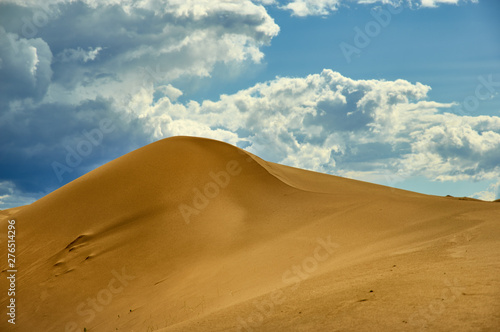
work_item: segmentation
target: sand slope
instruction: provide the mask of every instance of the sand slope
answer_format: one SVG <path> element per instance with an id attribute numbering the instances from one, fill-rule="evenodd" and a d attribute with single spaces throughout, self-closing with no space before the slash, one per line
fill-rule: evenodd
<path id="1" fill-rule="evenodd" d="M 2 264 L 0 301 L 3 309 L 7 304 L 6 253 L 7 220 L 15 218 L 17 227 L 17 313 L 15 326 L 8 324 L 4 309 L 0 325 L 1 331 L 115 331 L 500 331 L 500 204 L 423 195 L 358 181 L 301 170 L 266 162 L 233 146 L 212 140 L 187 137 L 175 137 L 153 143 L 104 165 L 28 206 L 0 211 L 0 260 Z"/>

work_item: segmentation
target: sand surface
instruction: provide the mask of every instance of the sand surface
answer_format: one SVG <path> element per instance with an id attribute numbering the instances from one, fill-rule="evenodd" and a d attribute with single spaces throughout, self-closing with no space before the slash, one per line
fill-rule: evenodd
<path id="1" fill-rule="evenodd" d="M 0 260 L 2 267 L 0 286 L 1 331 L 92 331 L 500 331 L 500 203 L 425 195 L 270 163 L 230 145 L 212 140 L 187 137 L 175 137 L 153 143 L 106 164 L 28 206 L 0 211 Z M 7 323 L 7 221 L 16 220 L 16 325 Z"/>

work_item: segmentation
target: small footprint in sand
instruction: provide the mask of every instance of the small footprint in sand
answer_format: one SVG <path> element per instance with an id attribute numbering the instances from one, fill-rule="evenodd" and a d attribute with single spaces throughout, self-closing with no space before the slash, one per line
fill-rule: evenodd
<path id="1" fill-rule="evenodd" d="M 465 233 L 456 234 L 448 241 L 453 247 L 446 250 L 450 252 L 450 256 L 454 258 L 461 258 L 466 256 L 468 244 L 474 237 L 471 232 L 463 232 Z"/>
<path id="2" fill-rule="evenodd" d="M 87 261 L 95 256 L 91 251 L 91 248 L 89 248 L 91 236 L 87 235 L 79 235 L 76 239 L 71 242 L 62 250 L 56 255 L 55 259 L 55 263 L 53 264 L 55 277 L 74 271 L 76 267 L 86 261 Z"/>

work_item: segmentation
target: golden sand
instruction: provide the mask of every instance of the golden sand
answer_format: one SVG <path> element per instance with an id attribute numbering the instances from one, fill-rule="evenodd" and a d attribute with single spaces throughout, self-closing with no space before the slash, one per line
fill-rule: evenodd
<path id="1" fill-rule="evenodd" d="M 153 143 L 106 164 L 27 206 L 0 211 L 0 260 L 2 264 L 0 301 L 4 312 L 0 321 L 0 331 L 101 331 L 500 331 L 500 203 L 430 196 L 270 163 L 235 147 L 218 141 L 188 137 L 173 137 Z M 16 325 L 9 324 L 7 314 L 7 221 L 16 220 L 17 242 Z"/>

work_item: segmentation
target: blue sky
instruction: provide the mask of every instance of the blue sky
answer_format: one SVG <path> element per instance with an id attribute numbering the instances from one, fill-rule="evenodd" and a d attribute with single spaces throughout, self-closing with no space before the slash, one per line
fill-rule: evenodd
<path id="1" fill-rule="evenodd" d="M 0 1 L 0 209 L 28 204 L 104 163 L 156 140 L 177 135 L 190 135 L 218 139 L 240 146 L 268 160 L 307 169 L 378 183 L 429 194 L 463 196 L 492 200 L 500 197 L 500 22 L 500 2 L 491 0 L 467 1 L 450 0 L 362 1 L 325 0 L 143 1 L 120 0 L 103 2 L 54 0 L 46 1 Z"/>

